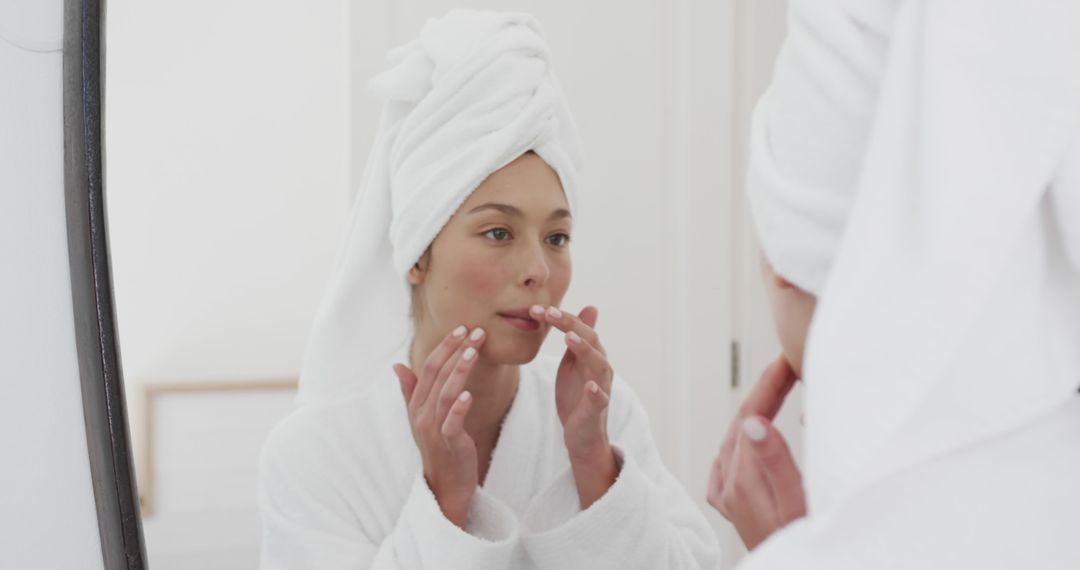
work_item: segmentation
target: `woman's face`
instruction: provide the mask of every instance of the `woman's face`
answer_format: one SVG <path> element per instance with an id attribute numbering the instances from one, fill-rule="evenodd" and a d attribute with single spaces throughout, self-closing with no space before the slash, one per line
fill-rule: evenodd
<path id="1" fill-rule="evenodd" d="M 558 175 L 537 155 L 530 152 L 490 175 L 468 198 L 435 239 L 429 251 L 409 273 L 409 280 L 416 288 L 417 336 L 436 342 L 457 326 L 481 327 L 489 334 L 480 355 L 494 363 L 523 364 L 535 357 L 549 329 L 528 316 L 530 307 L 535 304 L 559 306 L 571 281 L 571 265 L 569 242 L 572 221 Z"/>

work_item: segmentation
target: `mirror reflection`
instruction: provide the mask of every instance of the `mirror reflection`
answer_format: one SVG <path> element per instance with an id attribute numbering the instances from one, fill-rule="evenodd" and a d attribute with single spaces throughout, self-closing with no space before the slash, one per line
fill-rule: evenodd
<path id="1" fill-rule="evenodd" d="M 457 567 L 619 567 L 680 552 L 680 568 L 730 567 L 740 557 L 742 540 L 705 499 L 710 463 L 749 380 L 779 352 L 761 285 L 760 261 L 741 191 L 750 107 L 765 83 L 783 31 L 784 5 L 780 0 L 691 8 L 665 3 L 471 2 L 461 11 L 449 2 L 320 2 L 301 6 L 232 1 L 201 5 L 119 1 L 109 3 L 106 125 L 108 210 L 117 312 L 148 555 L 154 568 L 328 568 L 456 561 Z M 790 404 L 777 423 L 798 430 L 799 409 Z"/>

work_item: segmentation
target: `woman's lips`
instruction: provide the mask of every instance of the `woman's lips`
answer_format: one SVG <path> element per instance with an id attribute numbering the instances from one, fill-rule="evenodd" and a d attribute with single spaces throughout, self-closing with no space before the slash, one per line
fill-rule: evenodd
<path id="1" fill-rule="evenodd" d="M 537 321 L 530 318 L 525 318 L 513 316 L 505 314 L 500 314 L 499 316 L 506 320 L 511 325 L 520 330 L 529 331 L 537 331 L 540 327 L 540 323 Z"/>

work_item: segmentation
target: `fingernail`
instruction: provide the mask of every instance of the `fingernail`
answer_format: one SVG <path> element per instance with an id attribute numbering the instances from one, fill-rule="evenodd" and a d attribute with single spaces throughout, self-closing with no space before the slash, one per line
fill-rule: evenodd
<path id="1" fill-rule="evenodd" d="M 548 314 L 553 318 L 558 319 L 562 317 L 562 312 L 558 309 L 555 307 L 550 307 L 548 310 Z"/>
<path id="2" fill-rule="evenodd" d="M 471 396 L 471 394 L 467 391 L 463 391 L 465 392 L 462 392 L 458 399 L 463 402 L 468 401 Z"/>
<path id="3" fill-rule="evenodd" d="M 743 431 L 751 441 L 760 442 L 764 440 L 766 436 L 766 429 L 762 422 L 757 417 L 750 417 L 743 421 Z"/>
<path id="4" fill-rule="evenodd" d="M 465 334 L 467 329 L 463 324 L 453 330 L 452 335 L 456 338 L 461 338 Z"/>
<path id="5" fill-rule="evenodd" d="M 595 394 L 599 391 L 599 387 L 597 383 L 593 381 L 590 381 L 590 384 L 588 388 L 591 393 Z"/>
<path id="6" fill-rule="evenodd" d="M 463 352 L 462 358 L 467 362 L 472 360 L 476 355 L 476 351 L 473 347 L 469 347 Z"/>
<path id="7" fill-rule="evenodd" d="M 476 328 L 472 333 L 469 338 L 473 341 L 477 341 L 481 339 L 485 333 L 482 328 Z"/>
<path id="8" fill-rule="evenodd" d="M 544 312 L 544 308 L 540 305 L 533 305 L 530 309 L 531 314 L 540 315 Z"/>
<path id="9" fill-rule="evenodd" d="M 576 344 L 581 342 L 581 339 L 579 335 L 572 331 L 571 331 L 566 334 L 566 336 L 571 342 Z"/>

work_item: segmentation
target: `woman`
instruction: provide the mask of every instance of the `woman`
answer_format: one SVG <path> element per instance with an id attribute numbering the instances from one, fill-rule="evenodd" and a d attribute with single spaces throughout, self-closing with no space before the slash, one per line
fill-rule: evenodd
<path id="1" fill-rule="evenodd" d="M 1045 0 L 953 1 L 881 0 L 853 3 L 792 0 L 789 37 L 778 59 L 774 81 L 755 113 L 750 191 L 758 230 L 770 266 L 780 278 L 769 280 L 787 355 L 806 372 L 805 490 L 778 433 L 768 425 L 768 407 L 777 405 L 792 375 L 775 366 L 761 384 L 779 387 L 741 426 L 758 469 L 723 468 L 738 462 L 738 453 L 720 457 L 712 491 L 717 504 L 757 546 L 743 565 L 746 569 L 844 568 L 1079 568 L 1075 534 L 1080 525 L 1080 397 L 1080 224 L 1080 37 L 1076 33 L 1080 4 Z M 741 476 L 744 501 L 725 496 L 724 489 Z"/>
<path id="2" fill-rule="evenodd" d="M 576 195 L 577 135 L 547 60 L 547 50 L 536 22 L 526 15 L 458 11 L 427 23 L 418 40 L 391 53 L 397 65 L 372 82 L 388 101 L 361 195 L 334 280 L 317 319 L 301 379 L 302 408 L 278 425 L 263 448 L 259 500 L 264 522 L 262 568 L 494 569 L 499 568 L 713 568 L 719 559 L 715 535 L 700 512 L 660 461 L 642 409 L 627 386 L 614 375 L 596 331 L 597 310 L 589 306 L 576 315 L 558 309 L 571 280 L 570 243 Z M 543 339 L 553 328 L 565 334 L 566 351 L 561 361 L 537 356 Z"/>

